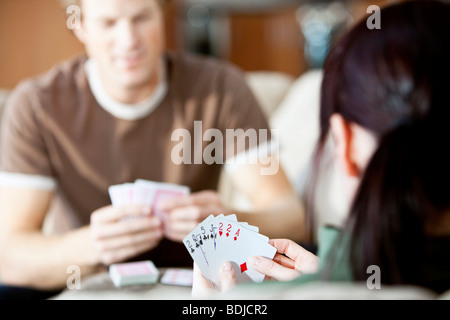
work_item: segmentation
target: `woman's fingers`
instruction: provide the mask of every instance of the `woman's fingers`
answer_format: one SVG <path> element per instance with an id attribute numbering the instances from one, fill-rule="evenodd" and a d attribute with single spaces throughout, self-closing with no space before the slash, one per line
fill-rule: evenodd
<path id="1" fill-rule="evenodd" d="M 299 272 L 294 269 L 283 266 L 272 260 L 264 257 L 252 256 L 248 261 L 251 267 L 257 271 L 267 276 L 280 281 L 288 281 L 293 279 L 299 276 L 301 272 Z"/>
<path id="2" fill-rule="evenodd" d="M 273 239 L 268 242 L 276 248 L 278 253 L 283 254 L 293 261 L 295 262 L 295 269 L 302 273 L 313 273 L 318 271 L 319 267 L 319 258 L 315 255 L 302 247 L 296 243 L 290 240 L 284 239 Z"/>

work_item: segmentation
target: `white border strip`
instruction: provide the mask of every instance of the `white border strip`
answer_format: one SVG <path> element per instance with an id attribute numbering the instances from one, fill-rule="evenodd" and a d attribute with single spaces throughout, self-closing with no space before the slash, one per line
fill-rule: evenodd
<path id="1" fill-rule="evenodd" d="M 8 187 L 25 188 L 36 189 L 46 191 L 52 191 L 56 189 L 57 184 L 55 179 L 51 177 L 36 175 L 24 174 L 18 173 L 0 172 L 0 187 Z"/>

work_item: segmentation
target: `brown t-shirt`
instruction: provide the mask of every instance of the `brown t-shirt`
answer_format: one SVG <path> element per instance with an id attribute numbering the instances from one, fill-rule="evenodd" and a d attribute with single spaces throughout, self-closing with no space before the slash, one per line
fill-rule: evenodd
<path id="1" fill-rule="evenodd" d="M 183 128 L 189 131 L 194 141 L 194 121 L 202 121 L 203 132 L 210 128 L 219 129 L 225 138 L 225 129 L 268 129 L 268 124 L 253 95 L 239 70 L 223 62 L 210 58 L 202 58 L 184 54 L 167 53 L 164 60 L 168 89 L 158 106 L 147 116 L 133 121 L 117 118 L 100 106 L 91 90 L 86 71 L 87 56 L 78 57 L 57 66 L 44 75 L 21 83 L 10 96 L 4 114 L 1 136 L 1 173 L 26 177 L 39 177 L 55 182 L 55 193 L 66 207 L 64 214 L 69 215 L 75 227 L 89 224 L 92 211 L 111 203 L 107 188 L 112 185 L 144 179 L 190 186 L 192 192 L 208 189 L 217 190 L 221 164 L 174 164 L 171 158 L 172 149 L 180 142 L 170 140 L 174 130 Z M 164 239 L 158 247 L 145 256 L 137 257 L 153 260 L 157 266 L 192 265 L 192 260 L 183 245 Z M 203 141 L 203 148 L 211 142 Z"/>

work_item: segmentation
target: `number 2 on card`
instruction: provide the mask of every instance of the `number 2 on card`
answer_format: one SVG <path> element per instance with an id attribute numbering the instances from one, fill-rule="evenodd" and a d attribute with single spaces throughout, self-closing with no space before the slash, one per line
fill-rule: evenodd
<path id="1" fill-rule="evenodd" d="M 229 224 L 228 225 L 226 236 L 228 237 L 230 233 L 230 228 L 231 230 L 232 226 L 233 225 Z"/>

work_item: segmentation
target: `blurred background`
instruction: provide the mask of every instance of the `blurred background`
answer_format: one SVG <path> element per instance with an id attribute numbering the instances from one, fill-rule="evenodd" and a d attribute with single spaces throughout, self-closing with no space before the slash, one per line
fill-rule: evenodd
<path id="1" fill-rule="evenodd" d="M 190 52 L 213 56 L 233 63 L 242 69 L 247 80 L 268 119 L 270 127 L 278 130 L 281 164 L 297 193 L 305 201 L 307 194 L 308 182 L 314 151 L 319 135 L 320 90 L 322 79 L 321 67 L 331 47 L 343 32 L 362 19 L 366 20 L 373 12 L 367 9 L 372 5 L 383 6 L 409 0 L 170 0 L 165 10 L 166 22 L 166 45 L 169 50 Z M 10 91 L 22 80 L 45 72 L 58 62 L 83 52 L 83 48 L 67 26 L 68 15 L 61 7 L 58 0 L 0 0 L 0 114 Z M 316 188 L 314 227 L 322 225 L 341 225 L 348 211 L 338 171 L 333 161 L 333 152 L 329 151 Z M 224 172 L 219 185 L 219 193 L 225 203 L 237 209 L 246 210 L 251 208 L 251 202 L 237 191 Z M 50 216 L 44 227 L 49 232 L 62 229 L 60 224 Z M 384 20 L 381 15 L 381 29 Z"/>
<path id="2" fill-rule="evenodd" d="M 380 6 L 403 0 L 223 0 L 171 0 L 166 10 L 167 49 L 182 50 L 210 55 L 231 61 L 246 71 L 274 71 L 296 77 L 313 68 L 320 68 L 330 46 L 340 33 L 357 20 L 367 16 L 367 7 L 374 4 Z M 61 9 L 58 0 L 0 0 L 0 89 L 12 90 L 20 80 L 44 72 L 56 63 L 83 51 L 83 48 L 66 26 L 67 14 Z"/>
<path id="3" fill-rule="evenodd" d="M 369 5 L 383 6 L 404 0 L 169 0 L 165 10 L 166 22 L 166 45 L 168 50 L 183 51 L 213 56 L 232 62 L 243 70 L 248 83 L 268 119 L 271 128 L 279 130 L 280 160 L 285 172 L 300 196 L 305 197 L 311 160 L 319 133 L 319 108 L 321 77 L 321 68 L 330 48 L 342 32 L 361 19 L 367 19 L 373 12 L 367 13 Z M 83 52 L 83 48 L 67 26 L 69 15 L 61 7 L 58 0 L 0 0 L 0 116 L 9 93 L 21 80 L 46 72 L 56 63 Z M 339 225 L 344 218 L 346 210 L 340 190 L 338 177 L 332 169 L 323 171 L 323 189 L 319 186 L 316 224 Z M 238 209 L 251 209 L 251 202 L 235 190 L 226 174 L 223 174 L 219 187 L 219 192 L 224 202 Z"/>
<path id="4" fill-rule="evenodd" d="M 372 5 L 383 6 L 408 0 L 170 0 L 165 10 L 166 22 L 166 45 L 168 50 L 183 51 L 213 56 L 230 61 L 242 69 L 249 85 L 267 117 L 270 127 L 278 130 L 281 165 L 301 198 L 306 199 L 308 178 L 315 148 L 319 135 L 320 90 L 322 75 L 321 68 L 330 48 L 344 31 L 361 19 L 365 20 L 374 13 L 367 8 Z M 60 6 L 58 0 L 0 0 L 0 114 L 10 91 L 23 79 L 43 73 L 59 62 L 83 52 L 83 48 L 67 26 L 69 15 Z M 315 225 L 340 225 L 345 218 L 347 210 L 338 174 L 330 155 L 321 172 L 321 178 L 316 188 Z M 235 190 L 227 175 L 223 173 L 218 189 L 224 203 L 243 211 L 251 208 L 251 202 Z"/>

